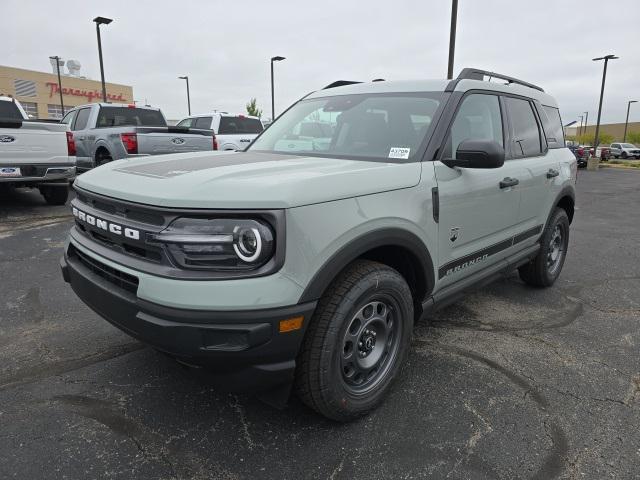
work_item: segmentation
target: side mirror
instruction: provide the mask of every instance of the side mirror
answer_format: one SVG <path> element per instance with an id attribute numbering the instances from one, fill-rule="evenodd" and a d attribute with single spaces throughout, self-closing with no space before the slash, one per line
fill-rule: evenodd
<path id="1" fill-rule="evenodd" d="M 503 147 L 495 141 L 489 140 L 465 140 L 459 144 L 456 154 L 456 159 L 443 159 L 441 162 L 451 168 L 455 167 L 468 168 L 481 168 L 485 169 L 501 167 L 504 163 L 505 157 L 505 152 Z"/>

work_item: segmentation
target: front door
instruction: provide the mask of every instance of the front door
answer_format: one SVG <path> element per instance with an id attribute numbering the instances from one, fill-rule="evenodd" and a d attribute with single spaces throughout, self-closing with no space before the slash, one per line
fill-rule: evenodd
<path id="1" fill-rule="evenodd" d="M 521 172 L 517 162 L 506 161 L 502 167 L 493 169 L 450 168 L 439 161 L 434 161 L 434 168 L 437 181 L 440 207 L 438 242 L 438 289 L 498 261 L 507 255 L 516 229 L 520 199 L 520 191 L 517 185 L 509 186 L 509 179 L 517 179 Z M 504 147 L 506 135 L 505 122 L 498 95 L 485 93 L 471 93 L 464 97 L 452 124 L 440 158 L 454 158 L 457 147 L 463 140 L 494 140 Z"/>

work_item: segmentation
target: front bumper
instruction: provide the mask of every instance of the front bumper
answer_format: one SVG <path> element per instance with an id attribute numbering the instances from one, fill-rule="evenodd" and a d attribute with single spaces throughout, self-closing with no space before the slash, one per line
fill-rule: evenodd
<path id="1" fill-rule="evenodd" d="M 76 294 L 90 307 L 109 322 L 130 335 L 186 363 L 204 367 L 212 372 L 212 379 L 228 390 L 242 392 L 257 392 L 288 384 L 293 380 L 295 361 L 305 330 L 317 304 L 313 302 L 286 307 L 257 310 L 229 311 L 194 310 L 163 306 L 140 299 L 133 291 L 135 286 L 130 278 L 70 247 L 61 260 L 61 267 L 64 280 L 69 283 Z M 302 329 L 280 333 L 280 321 L 303 316 Z"/>

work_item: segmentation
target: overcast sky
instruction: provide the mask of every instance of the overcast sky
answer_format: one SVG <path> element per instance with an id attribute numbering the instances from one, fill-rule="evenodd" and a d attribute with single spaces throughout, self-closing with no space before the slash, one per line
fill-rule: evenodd
<path id="1" fill-rule="evenodd" d="M 115 22 L 103 28 L 102 38 L 106 80 L 133 86 L 136 100 L 161 107 L 168 118 L 176 119 L 187 115 L 184 81 L 176 78 L 181 75 L 190 76 L 192 113 L 203 113 L 216 109 L 240 113 L 249 99 L 255 96 L 266 117 L 270 116 L 269 58 L 277 54 L 288 58 L 276 65 L 276 114 L 305 94 L 338 79 L 352 80 L 446 78 L 451 0 L 332 0 L 140 1 L 61 1 L 3 0 L 0 64 L 50 72 L 49 55 L 79 60 L 85 76 L 100 79 L 94 19 L 98 15 L 113 18 Z M 465 65 L 500 72 L 540 85 L 558 99 L 565 124 L 588 110 L 590 123 L 595 123 L 603 64 L 590 59 L 612 53 L 622 58 L 609 63 L 602 122 L 624 122 L 628 99 L 640 99 L 640 0 L 579 0 L 460 0 L 455 65 L 456 75 Z M 640 103 L 632 111 L 630 120 L 640 121 Z"/>

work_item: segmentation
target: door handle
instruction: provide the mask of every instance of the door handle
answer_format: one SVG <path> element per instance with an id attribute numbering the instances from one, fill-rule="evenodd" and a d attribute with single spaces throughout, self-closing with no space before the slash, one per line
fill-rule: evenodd
<path id="1" fill-rule="evenodd" d="M 560 172 L 557 170 L 553 169 L 549 169 L 547 173 L 546 172 L 546 177 L 550 179 L 551 178 L 553 178 L 559 176 Z"/>
<path id="2" fill-rule="evenodd" d="M 78 136 L 77 139 L 79 140 L 83 140 L 86 138 L 83 136 Z"/>
<path id="3" fill-rule="evenodd" d="M 515 178 L 509 177 L 505 177 L 500 183 L 499 185 L 501 189 L 507 188 L 515 186 L 519 184 L 519 180 Z"/>

